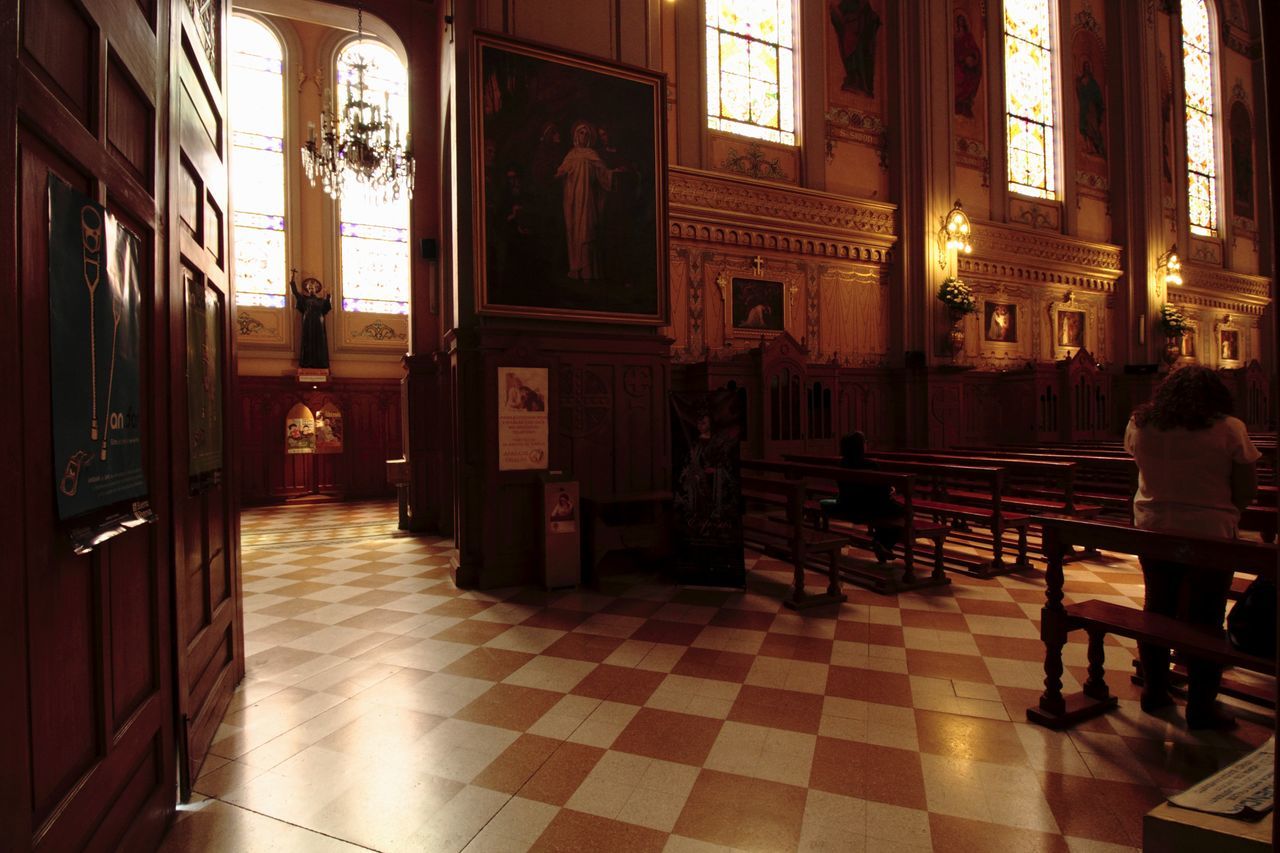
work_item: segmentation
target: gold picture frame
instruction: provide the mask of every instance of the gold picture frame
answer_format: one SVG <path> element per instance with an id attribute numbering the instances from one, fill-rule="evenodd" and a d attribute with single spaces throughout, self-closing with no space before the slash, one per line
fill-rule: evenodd
<path id="1" fill-rule="evenodd" d="M 480 314 L 655 325 L 668 323 L 667 202 L 665 75 L 481 32 L 474 37 L 472 99 L 475 299 Z"/>

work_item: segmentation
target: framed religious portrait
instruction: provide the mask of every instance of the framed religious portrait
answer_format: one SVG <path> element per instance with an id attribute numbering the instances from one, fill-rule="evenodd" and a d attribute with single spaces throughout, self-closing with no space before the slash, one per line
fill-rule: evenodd
<path id="1" fill-rule="evenodd" d="M 1188 360 L 1198 360 L 1198 354 L 1196 338 L 1199 330 L 1194 326 L 1189 326 L 1179 339 L 1179 351 L 1182 358 Z"/>
<path id="2" fill-rule="evenodd" d="M 1018 322 L 1017 305 L 1003 302 L 986 301 L 983 306 L 983 320 L 984 340 L 988 342 L 1012 344 L 1018 342 Z"/>
<path id="3" fill-rule="evenodd" d="M 1068 310 L 1061 310 L 1056 313 L 1055 334 L 1055 346 L 1066 348 L 1080 348 L 1084 346 L 1085 337 L 1086 315 L 1084 311 Z"/>
<path id="4" fill-rule="evenodd" d="M 1237 363 L 1241 360 L 1240 347 L 1240 333 L 1238 329 L 1231 329 L 1225 328 L 1219 330 L 1219 361 L 1224 364 Z"/>
<path id="5" fill-rule="evenodd" d="M 769 336 L 781 332 L 785 328 L 784 305 L 784 282 L 743 278 L 733 278 L 730 287 L 728 312 L 732 332 L 736 334 Z"/>
<path id="6" fill-rule="evenodd" d="M 475 37 L 473 80 L 473 163 L 477 308 L 480 313 L 660 325 L 667 321 L 665 75 L 481 33 Z"/>

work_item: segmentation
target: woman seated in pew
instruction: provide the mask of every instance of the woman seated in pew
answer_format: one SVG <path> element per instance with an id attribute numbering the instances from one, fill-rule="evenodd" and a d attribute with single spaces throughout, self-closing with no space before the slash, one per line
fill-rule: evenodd
<path id="1" fill-rule="evenodd" d="M 1157 388 L 1152 401 L 1136 409 L 1127 427 L 1124 446 L 1139 467 L 1139 483 L 1134 504 L 1134 523 L 1139 528 L 1187 535 L 1235 538 L 1242 510 L 1250 504 L 1257 489 L 1255 462 L 1261 456 L 1248 436 L 1244 422 L 1232 416 L 1233 401 L 1230 391 L 1216 373 L 1206 366 L 1190 365 L 1173 371 Z M 1179 563 L 1141 559 L 1145 588 L 1144 610 L 1182 620 L 1220 637 L 1232 574 Z M 1235 721 L 1216 703 L 1223 668 L 1207 661 L 1188 660 L 1187 728 L 1234 728 Z M 1168 689 L 1170 649 L 1140 643 L 1139 652 L 1144 678 L 1141 707 L 1150 714 L 1173 704 Z"/>
<path id="2" fill-rule="evenodd" d="M 893 499 L 889 485 L 839 482 L 839 499 L 827 499 L 820 502 L 824 513 L 829 517 L 867 525 L 872 537 L 871 548 L 882 564 L 892 558 L 893 548 L 903 537 L 903 526 L 900 521 L 904 514 L 903 506 Z M 877 470 L 876 463 L 866 458 L 866 441 L 863 433 L 856 431 L 842 437 L 840 443 L 841 467 L 858 470 Z"/>

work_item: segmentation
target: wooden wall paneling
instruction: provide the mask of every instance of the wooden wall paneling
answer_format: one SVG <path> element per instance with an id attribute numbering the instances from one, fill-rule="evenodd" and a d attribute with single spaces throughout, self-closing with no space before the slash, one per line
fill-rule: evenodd
<path id="1" fill-rule="evenodd" d="M 385 461 L 402 453 L 401 434 L 402 424 L 400 379 L 335 379 L 314 389 L 300 386 L 294 377 L 240 377 L 239 420 L 235 427 L 244 453 L 246 470 L 253 473 L 240 481 L 239 500 L 245 505 L 257 505 L 322 491 L 347 500 L 394 496 L 394 489 L 387 483 Z M 299 401 L 316 411 L 330 400 L 343 412 L 344 450 L 338 454 L 286 454 L 284 443 L 284 420 L 290 408 Z"/>
<path id="2" fill-rule="evenodd" d="M 164 523 L 131 530 L 82 557 L 73 555 L 65 524 L 55 516 L 51 438 L 47 186 L 53 173 L 102 203 L 142 240 L 141 392 L 151 405 L 140 412 L 150 498 L 157 509 L 167 506 L 167 414 L 159 388 L 165 377 L 167 298 L 155 285 L 165 249 L 156 239 L 159 218 L 156 116 L 163 114 L 166 49 L 155 33 L 168 29 L 167 6 L 158 20 L 133 2 L 52 0 L 24 3 L 21 16 L 12 1 L 0 17 L 6 85 L 0 93 L 0 124 L 10 147 L 0 158 L 0 244 L 6 268 L 0 275 L 0 293 L 7 309 L 0 312 L 0 364 L 16 383 L 12 416 L 5 419 L 6 458 L 0 476 L 4 542 L 11 559 L 0 561 L 0 616 L 6 648 L 26 651 L 2 656 L 0 702 L 0 836 L 12 850 L 148 848 L 157 845 L 173 806 L 172 674 L 170 653 L 169 532 Z"/>

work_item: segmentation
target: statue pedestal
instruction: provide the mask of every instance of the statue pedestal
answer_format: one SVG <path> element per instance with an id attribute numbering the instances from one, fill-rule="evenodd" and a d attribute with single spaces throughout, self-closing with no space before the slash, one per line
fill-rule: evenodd
<path id="1" fill-rule="evenodd" d="M 329 370 L 324 368 L 297 368 L 297 380 L 301 383 L 320 383 L 327 382 L 329 375 Z"/>

